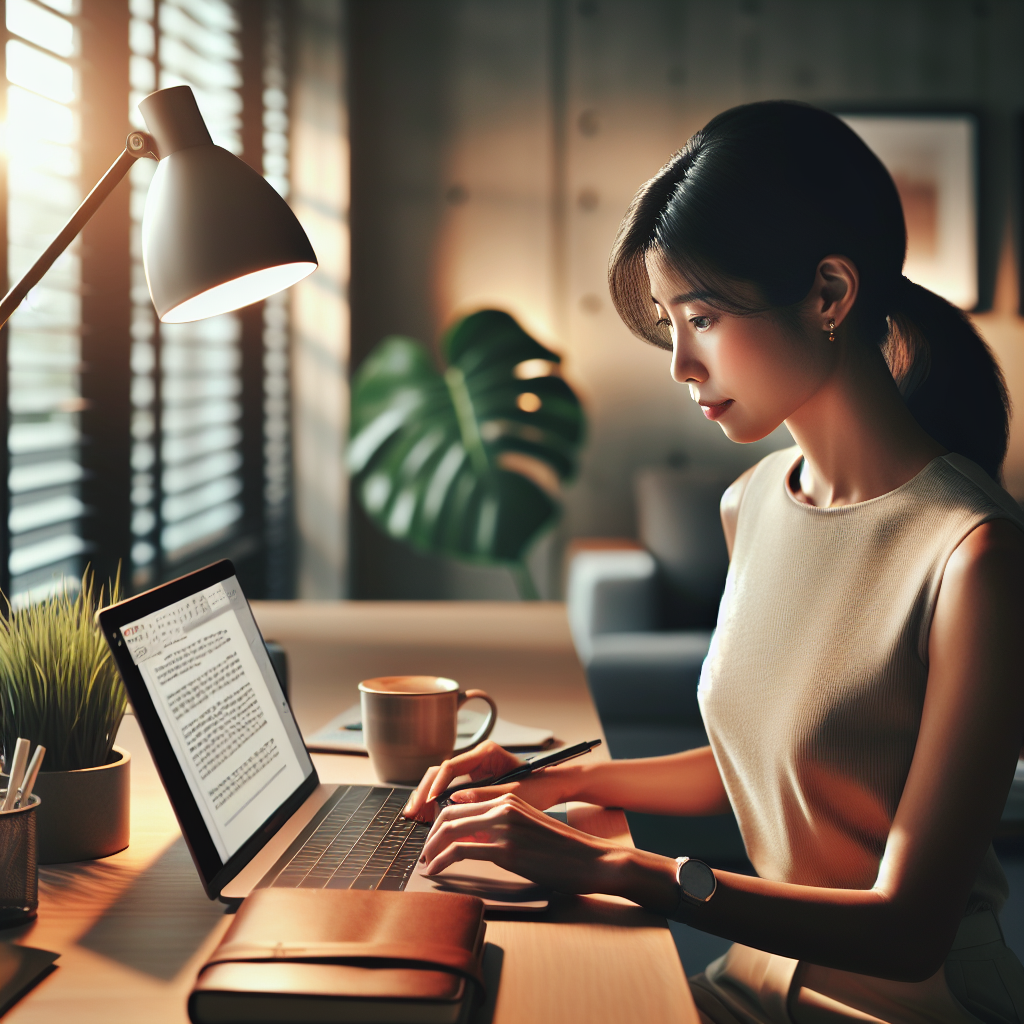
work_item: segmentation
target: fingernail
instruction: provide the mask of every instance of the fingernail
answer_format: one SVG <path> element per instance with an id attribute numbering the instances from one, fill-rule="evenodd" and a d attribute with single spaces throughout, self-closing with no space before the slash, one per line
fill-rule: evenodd
<path id="1" fill-rule="evenodd" d="M 454 802 L 472 802 L 472 794 L 468 791 L 460 791 L 452 794 L 451 799 Z"/>
<path id="2" fill-rule="evenodd" d="M 404 815 L 410 813 L 412 805 L 411 799 L 405 806 L 403 811 Z"/>

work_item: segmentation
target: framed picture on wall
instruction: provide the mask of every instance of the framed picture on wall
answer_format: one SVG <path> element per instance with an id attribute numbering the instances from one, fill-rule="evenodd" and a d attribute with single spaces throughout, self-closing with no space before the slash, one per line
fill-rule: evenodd
<path id="1" fill-rule="evenodd" d="M 978 176 L 977 172 L 978 120 L 971 114 L 840 113 L 840 117 L 867 143 L 891 173 L 901 197 L 908 234 L 908 251 L 904 271 L 908 278 L 934 291 L 966 311 L 978 304 Z"/>

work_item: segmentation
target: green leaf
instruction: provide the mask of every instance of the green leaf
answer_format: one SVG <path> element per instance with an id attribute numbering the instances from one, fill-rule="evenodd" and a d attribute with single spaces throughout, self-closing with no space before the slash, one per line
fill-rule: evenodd
<path id="1" fill-rule="evenodd" d="M 361 365 L 352 383 L 352 435 L 348 459 L 358 498 L 371 519 L 389 534 L 424 551 L 490 564 L 520 564 L 537 536 L 556 521 L 561 507 L 555 497 L 531 478 L 546 476 L 561 483 L 575 476 L 585 429 L 584 414 L 572 389 L 557 375 L 520 379 L 515 368 L 530 359 L 557 365 L 561 358 L 532 338 L 506 313 L 487 309 L 458 321 L 441 342 L 446 368 L 439 369 L 423 345 L 403 336 L 386 337 Z"/>

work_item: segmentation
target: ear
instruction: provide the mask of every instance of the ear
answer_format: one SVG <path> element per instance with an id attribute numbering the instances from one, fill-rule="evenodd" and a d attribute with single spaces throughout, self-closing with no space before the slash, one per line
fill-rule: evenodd
<path id="1" fill-rule="evenodd" d="M 822 321 L 821 327 L 826 331 L 831 320 L 838 327 L 849 314 L 859 293 L 859 272 L 855 264 L 848 257 L 841 255 L 828 255 L 820 261 L 816 270 L 815 279 L 808 297 L 813 314 Z"/>

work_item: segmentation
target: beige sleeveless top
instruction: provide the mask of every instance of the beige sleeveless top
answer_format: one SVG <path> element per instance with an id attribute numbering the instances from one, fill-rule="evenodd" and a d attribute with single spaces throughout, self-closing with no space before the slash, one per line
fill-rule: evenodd
<path id="1" fill-rule="evenodd" d="M 733 554 L 714 636 L 701 676 L 698 696 L 710 742 L 751 861 L 761 877 L 814 886 L 867 889 L 874 885 L 890 828 L 908 774 L 917 739 L 927 678 L 929 629 L 943 571 L 951 553 L 972 529 L 989 520 L 1006 517 L 1024 528 L 1022 509 L 973 462 L 954 453 L 931 461 L 918 475 L 890 493 L 850 506 L 818 508 L 796 501 L 787 483 L 801 453 L 795 447 L 771 454 L 757 466 L 748 483 L 739 510 Z M 986 907 L 998 911 L 1009 893 L 1006 880 L 991 847 L 979 872 L 966 914 Z"/>

